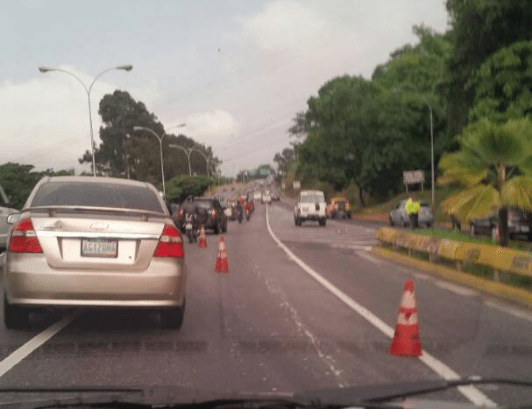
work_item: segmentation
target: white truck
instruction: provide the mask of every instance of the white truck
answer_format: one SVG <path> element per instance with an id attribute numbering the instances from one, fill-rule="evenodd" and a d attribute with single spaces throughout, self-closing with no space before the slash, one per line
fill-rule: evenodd
<path id="1" fill-rule="evenodd" d="M 326 226 L 326 204 L 324 194 L 322 191 L 316 190 L 305 190 L 300 192 L 294 208 L 294 220 L 296 226 L 301 226 L 302 222 L 309 220 L 318 221 L 320 226 Z"/>

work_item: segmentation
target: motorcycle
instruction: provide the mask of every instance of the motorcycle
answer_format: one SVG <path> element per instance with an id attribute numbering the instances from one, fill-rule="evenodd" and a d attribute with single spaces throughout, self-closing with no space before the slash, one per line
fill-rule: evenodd
<path id="1" fill-rule="evenodd" d="M 196 219 L 194 215 L 189 213 L 188 212 L 185 216 L 185 231 L 190 243 L 196 242 L 197 241 L 198 233 L 196 223 Z"/>
<path id="2" fill-rule="evenodd" d="M 243 217 L 243 209 L 241 204 L 237 205 L 237 216 L 239 223 L 242 223 Z"/>

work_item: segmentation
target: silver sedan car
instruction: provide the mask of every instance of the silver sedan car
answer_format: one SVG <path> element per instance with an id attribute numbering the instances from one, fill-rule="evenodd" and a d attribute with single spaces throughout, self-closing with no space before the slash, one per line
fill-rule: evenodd
<path id="1" fill-rule="evenodd" d="M 62 177 L 45 177 L 36 185 L 19 214 L 10 216 L 11 228 L 9 233 L 3 274 L 4 286 L 4 320 L 6 328 L 19 328 L 29 325 L 31 310 L 45 307 L 150 308 L 159 312 L 162 325 L 167 328 L 179 329 L 184 317 L 187 270 L 185 263 L 183 240 L 157 190 L 148 183 L 114 178 L 66 176 Z"/>
<path id="2" fill-rule="evenodd" d="M 407 200 L 402 200 L 389 212 L 389 224 L 392 226 L 399 226 L 406 227 L 410 225 L 410 220 L 405 208 Z M 434 213 L 432 209 L 428 203 L 420 200 L 420 211 L 418 217 L 418 223 L 420 226 L 423 225 L 427 227 L 431 227 L 434 222 Z"/>

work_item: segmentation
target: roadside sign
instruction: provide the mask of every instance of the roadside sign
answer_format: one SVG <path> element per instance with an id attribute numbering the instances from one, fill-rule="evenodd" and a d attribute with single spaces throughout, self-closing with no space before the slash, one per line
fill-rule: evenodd
<path id="1" fill-rule="evenodd" d="M 405 185 L 412 184 L 420 183 L 424 183 L 425 179 L 424 171 L 420 170 L 415 170 L 417 171 L 404 171 L 403 174 L 403 181 Z"/>
<path id="2" fill-rule="evenodd" d="M 293 189 L 300 189 L 301 187 L 300 181 L 298 181 L 294 180 L 293 183 Z"/>

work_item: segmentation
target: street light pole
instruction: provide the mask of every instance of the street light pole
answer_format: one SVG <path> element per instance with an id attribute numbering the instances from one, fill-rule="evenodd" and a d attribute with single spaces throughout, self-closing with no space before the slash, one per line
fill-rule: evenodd
<path id="1" fill-rule="evenodd" d="M 196 151 L 202 155 L 206 160 L 207 164 L 207 177 L 209 177 L 210 159 L 204 152 L 200 151 L 198 146 L 195 146 L 190 149 L 191 153 L 192 151 L 192 150 L 196 149 Z"/>
<path id="2" fill-rule="evenodd" d="M 422 97 L 426 104 L 428 105 L 430 113 L 430 122 L 431 130 L 430 128 L 431 136 L 431 171 L 432 193 L 432 206 L 434 206 L 435 200 L 435 179 L 434 158 L 434 147 L 433 126 L 433 117 L 432 108 L 431 106 L 425 98 L 426 97 Z"/>
<path id="3" fill-rule="evenodd" d="M 160 136 L 154 131 L 152 129 L 140 126 L 134 126 L 132 130 L 137 131 L 143 130 L 149 132 L 157 138 L 160 144 L 160 156 L 161 170 L 163 189 L 163 193 L 166 198 L 165 184 L 164 171 L 163 152 L 162 143 L 165 134 L 164 132 L 162 136 Z"/>
<path id="4" fill-rule="evenodd" d="M 96 81 L 100 76 L 109 71 L 114 70 L 120 70 L 131 71 L 133 67 L 132 65 L 122 65 L 107 69 L 98 74 L 94 79 L 88 89 L 81 79 L 74 74 L 68 71 L 59 68 L 39 67 L 39 71 L 42 73 L 53 71 L 57 71 L 65 73 L 73 77 L 81 83 L 87 94 L 88 100 L 89 118 L 90 130 L 91 142 L 92 158 L 93 176 L 96 176 L 95 156 L 94 147 L 94 141 L 92 119 L 91 108 L 90 93 L 93 86 Z"/>
<path id="5" fill-rule="evenodd" d="M 190 155 L 194 147 L 190 149 L 187 149 L 179 145 L 173 144 L 168 145 L 173 148 L 175 148 L 183 150 L 187 156 L 189 171 L 189 176 L 192 176 L 191 170 Z"/>

